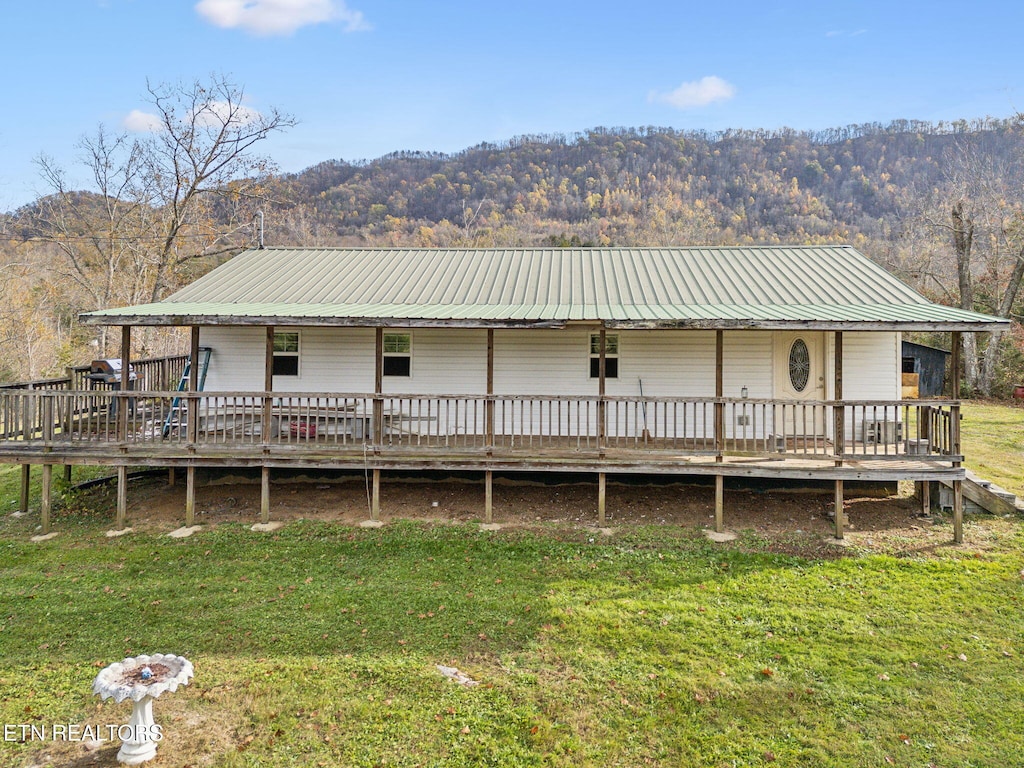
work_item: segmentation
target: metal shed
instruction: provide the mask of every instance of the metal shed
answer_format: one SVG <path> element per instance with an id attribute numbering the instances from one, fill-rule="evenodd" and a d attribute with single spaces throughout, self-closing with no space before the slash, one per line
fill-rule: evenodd
<path id="1" fill-rule="evenodd" d="M 916 374 L 918 378 L 918 397 L 933 397 L 943 395 L 947 358 L 952 353 L 948 351 L 903 340 L 902 345 L 902 370 L 904 374 Z"/>

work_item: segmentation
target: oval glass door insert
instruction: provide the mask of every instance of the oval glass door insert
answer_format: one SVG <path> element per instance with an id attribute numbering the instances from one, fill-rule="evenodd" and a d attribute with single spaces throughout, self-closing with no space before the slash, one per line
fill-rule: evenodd
<path id="1" fill-rule="evenodd" d="M 789 375 L 792 388 L 797 392 L 803 392 L 808 385 L 810 370 L 810 359 L 808 347 L 803 339 L 797 339 L 792 344 L 789 356 Z"/>

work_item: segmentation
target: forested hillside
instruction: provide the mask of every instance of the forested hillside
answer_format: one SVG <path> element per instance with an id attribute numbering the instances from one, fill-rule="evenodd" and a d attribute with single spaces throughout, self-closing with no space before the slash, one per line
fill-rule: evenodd
<path id="1" fill-rule="evenodd" d="M 265 214 L 265 241 L 272 245 L 400 245 L 413 246 L 642 245 L 851 243 L 936 300 L 1009 316 L 1022 310 L 1018 294 L 1024 242 L 1024 147 L 1019 118 L 943 124 L 902 121 L 815 132 L 769 131 L 686 132 L 666 128 L 594 129 L 574 136 L 520 136 L 500 145 L 482 144 L 453 155 L 401 151 L 369 162 L 327 161 L 297 174 L 249 177 L 246 194 L 223 194 L 188 226 L 197 240 L 182 240 L 176 247 L 197 250 L 149 292 L 161 296 L 251 241 L 250 215 L 258 206 Z M 75 312 L 92 308 L 78 290 L 59 292 L 62 301 L 46 303 L 69 265 L 45 227 L 47 199 L 7 216 L 4 262 L 34 265 L 16 281 L 19 301 L 6 301 L 8 328 L 25 321 L 10 317 L 14 306 L 30 306 L 37 317 L 48 319 L 38 336 L 62 341 L 37 354 L 7 352 L 3 364 L 7 376 L 38 375 L 90 356 L 73 321 Z M 1019 329 L 1000 340 L 1002 355 L 969 349 L 971 386 L 999 392 L 1021 377 L 1022 340 Z"/>

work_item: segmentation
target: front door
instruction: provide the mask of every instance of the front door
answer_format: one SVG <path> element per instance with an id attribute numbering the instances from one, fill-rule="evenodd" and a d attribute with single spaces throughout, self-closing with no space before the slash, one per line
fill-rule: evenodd
<path id="1" fill-rule="evenodd" d="M 808 401 L 822 401 L 826 399 L 825 376 L 825 341 L 823 332 L 786 332 L 776 334 L 775 353 L 775 399 L 796 402 L 786 404 L 781 415 L 782 424 L 776 424 L 776 431 L 783 427 L 785 436 L 799 436 L 822 435 L 826 421 L 824 407 L 813 407 L 802 403 Z"/>

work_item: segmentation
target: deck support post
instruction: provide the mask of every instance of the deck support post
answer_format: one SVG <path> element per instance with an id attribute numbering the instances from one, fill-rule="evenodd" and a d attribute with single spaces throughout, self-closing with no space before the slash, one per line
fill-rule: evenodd
<path id="1" fill-rule="evenodd" d="M 493 508 L 493 470 L 485 470 L 485 522 L 489 524 L 492 522 Z"/>
<path id="2" fill-rule="evenodd" d="M 23 514 L 28 513 L 29 497 L 29 492 L 31 465 L 23 464 L 21 468 L 20 498 L 19 511 Z"/>
<path id="3" fill-rule="evenodd" d="M 602 472 L 598 474 L 598 519 L 599 525 L 604 526 L 606 521 L 606 473 Z"/>
<path id="4" fill-rule="evenodd" d="M 716 463 L 724 460 L 723 454 L 725 441 L 724 404 L 721 400 L 724 396 L 724 332 L 716 329 L 715 400 L 714 411 L 714 437 L 716 456 Z"/>
<path id="5" fill-rule="evenodd" d="M 372 484 L 371 515 L 371 520 L 375 522 L 379 520 L 380 508 L 380 494 L 381 470 L 375 468 L 372 472 Z"/>
<path id="6" fill-rule="evenodd" d="M 121 464 L 117 469 L 117 501 L 116 522 L 115 526 L 117 530 L 122 530 L 126 527 L 127 507 L 127 466 Z"/>
<path id="7" fill-rule="evenodd" d="M 66 484 L 70 484 L 72 480 L 72 464 L 64 464 L 64 480 Z"/>
<path id="8" fill-rule="evenodd" d="M 171 466 L 172 467 L 168 467 L 168 487 L 175 487 L 176 477 L 176 472 L 175 467 Z"/>
<path id="9" fill-rule="evenodd" d="M 268 524 L 270 517 L 270 468 L 265 465 L 261 469 L 261 523 Z"/>
<path id="10" fill-rule="evenodd" d="M 52 465 L 43 463 L 42 472 L 41 507 L 40 506 L 42 535 L 47 535 L 50 531 L 50 521 L 52 506 Z"/>
<path id="11" fill-rule="evenodd" d="M 718 534 L 724 532 L 724 476 L 718 473 L 715 477 L 715 530 Z"/>
<path id="12" fill-rule="evenodd" d="M 918 493 L 921 504 L 921 512 L 922 516 L 929 516 L 931 509 L 931 503 L 930 494 L 931 486 L 930 482 L 926 480 L 918 483 L 919 493 Z"/>
<path id="13" fill-rule="evenodd" d="M 186 470 L 185 520 L 185 526 L 190 527 L 194 524 L 195 504 L 195 467 L 190 464 Z"/>
<path id="14" fill-rule="evenodd" d="M 962 484 L 962 480 L 953 480 L 953 543 L 958 544 L 963 544 L 963 505 Z"/>
<path id="15" fill-rule="evenodd" d="M 836 480 L 834 494 L 834 514 L 835 538 L 841 541 L 844 537 L 845 516 L 844 509 L 844 480 Z"/>

